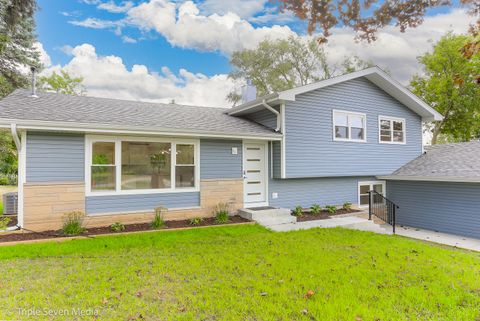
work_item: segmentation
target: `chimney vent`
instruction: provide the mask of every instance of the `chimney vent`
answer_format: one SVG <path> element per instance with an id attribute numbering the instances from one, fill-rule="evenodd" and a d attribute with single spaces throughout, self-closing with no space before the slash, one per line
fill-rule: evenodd
<path id="1" fill-rule="evenodd" d="M 31 97 L 35 97 L 34 98 L 38 97 L 36 93 L 36 68 L 32 66 L 31 69 L 32 76 L 31 85 Z"/>
<path id="2" fill-rule="evenodd" d="M 247 83 L 246 85 L 242 87 L 242 103 L 246 103 L 255 100 L 257 97 L 257 91 L 256 87 L 252 84 L 252 80 L 251 79 L 247 79 Z"/>

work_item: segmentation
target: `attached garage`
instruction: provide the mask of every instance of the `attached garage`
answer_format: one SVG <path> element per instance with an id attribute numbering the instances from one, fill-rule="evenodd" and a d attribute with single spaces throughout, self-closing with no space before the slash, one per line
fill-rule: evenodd
<path id="1" fill-rule="evenodd" d="M 480 142 L 463 143 L 432 146 L 427 149 L 426 153 L 398 170 L 391 175 L 377 178 L 387 180 L 387 197 L 400 207 L 396 213 L 397 225 L 415 227 L 470 237 L 480 238 Z"/>

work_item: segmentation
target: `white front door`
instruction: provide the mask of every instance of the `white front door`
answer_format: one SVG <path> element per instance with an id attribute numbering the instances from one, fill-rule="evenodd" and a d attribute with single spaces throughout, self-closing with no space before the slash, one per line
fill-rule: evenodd
<path id="1" fill-rule="evenodd" d="M 267 184 L 266 180 L 267 176 L 266 147 L 266 143 L 244 143 L 243 160 L 244 158 L 244 202 L 246 207 L 261 206 L 268 205 L 267 198 Z"/>

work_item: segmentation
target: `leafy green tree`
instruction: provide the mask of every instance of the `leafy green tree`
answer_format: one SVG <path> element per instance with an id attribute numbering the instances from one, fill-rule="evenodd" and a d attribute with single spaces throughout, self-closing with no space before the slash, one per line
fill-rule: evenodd
<path id="1" fill-rule="evenodd" d="M 230 63 L 233 67 L 233 71 L 228 76 L 234 80 L 250 78 L 257 89 L 258 95 L 264 95 L 273 92 L 285 90 L 335 76 L 335 75 L 371 66 L 372 64 L 361 60 L 357 57 L 347 58 L 339 65 L 332 65 L 328 63 L 326 54 L 321 45 L 314 39 L 307 41 L 302 40 L 301 38 L 292 36 L 287 39 L 273 41 L 268 39 L 261 42 L 255 49 L 239 51 L 232 54 Z M 227 96 L 228 100 L 234 103 L 238 102 L 240 96 L 234 91 Z"/>
<path id="2" fill-rule="evenodd" d="M 445 136 L 442 140 L 451 141 L 469 141 L 480 136 L 480 88 L 476 83 L 476 78 L 480 69 L 480 59 L 478 55 L 468 59 L 463 55 L 461 50 L 467 41 L 472 40 L 467 36 L 448 33 L 435 44 L 432 52 L 427 53 L 418 59 L 424 68 L 424 74 L 414 76 L 410 84 L 414 93 L 423 99 L 444 116 L 444 120 L 432 124 L 432 144 L 438 143 L 441 136 Z"/>
<path id="3" fill-rule="evenodd" d="M 16 88 L 28 86 L 29 81 L 27 75 L 21 71 L 29 66 L 40 67 L 38 51 L 34 48 L 35 40 L 35 36 L 34 32 L 35 26 L 33 16 L 35 9 L 35 1 L 23 0 L 1 0 L 0 5 L 0 97 L 4 96 L 12 91 Z"/>
<path id="4" fill-rule="evenodd" d="M 82 84 L 83 78 L 81 77 L 73 77 L 69 75 L 65 70 L 61 70 L 59 75 L 55 71 L 49 76 L 45 76 L 39 77 L 39 89 L 46 91 L 72 95 L 81 95 L 85 94 L 85 89 Z"/>
<path id="5" fill-rule="evenodd" d="M 0 179 L 4 175 L 16 176 L 18 167 L 18 159 L 17 150 L 12 137 L 9 131 L 5 130 L 0 130 Z"/>

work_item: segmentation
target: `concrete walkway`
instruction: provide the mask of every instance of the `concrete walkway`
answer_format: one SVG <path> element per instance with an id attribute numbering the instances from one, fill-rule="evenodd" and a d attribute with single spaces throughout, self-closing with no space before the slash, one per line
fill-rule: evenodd
<path id="1" fill-rule="evenodd" d="M 274 231 L 281 232 L 315 228 L 328 228 L 339 227 L 372 232 L 382 234 L 393 234 L 391 226 L 384 224 L 377 224 L 363 217 L 353 216 L 347 216 L 322 220 L 318 220 L 274 225 L 266 226 Z M 471 238 L 438 232 L 423 229 L 408 227 L 402 227 L 398 226 L 396 229 L 396 234 L 402 236 L 436 243 L 476 251 L 480 251 L 480 239 Z"/>

